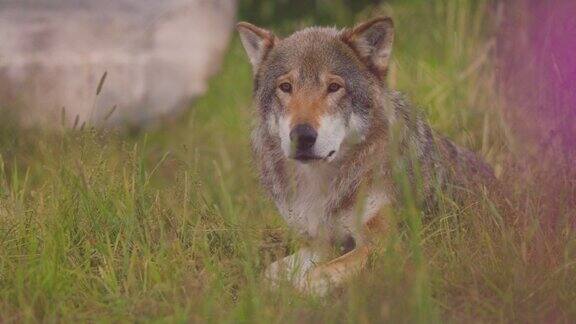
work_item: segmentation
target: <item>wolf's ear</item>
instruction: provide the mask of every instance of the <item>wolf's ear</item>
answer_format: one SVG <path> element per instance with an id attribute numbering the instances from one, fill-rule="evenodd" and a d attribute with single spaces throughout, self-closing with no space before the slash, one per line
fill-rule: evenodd
<path id="1" fill-rule="evenodd" d="M 240 35 L 240 39 L 253 67 L 254 71 L 256 71 L 268 51 L 273 47 L 276 37 L 271 32 L 246 22 L 241 22 L 237 24 L 237 29 Z"/>
<path id="2" fill-rule="evenodd" d="M 389 65 L 391 55 L 394 36 L 394 25 L 392 19 L 388 17 L 381 17 L 361 24 L 350 30 L 343 32 L 342 39 L 352 47 L 360 57 L 379 71 L 381 75 L 385 74 Z"/>

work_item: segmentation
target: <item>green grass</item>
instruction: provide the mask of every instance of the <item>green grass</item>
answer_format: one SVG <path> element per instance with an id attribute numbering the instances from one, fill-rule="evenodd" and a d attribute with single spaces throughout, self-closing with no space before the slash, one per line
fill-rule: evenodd
<path id="1" fill-rule="evenodd" d="M 397 228 L 383 241 L 368 270 L 335 295 L 322 299 L 303 296 L 288 287 L 270 293 L 260 281 L 262 269 L 271 261 L 296 249 L 299 241 L 284 224 L 260 188 L 250 155 L 249 133 L 254 113 L 250 105 L 252 73 L 238 41 L 235 37 L 220 73 L 212 80 L 209 92 L 195 103 L 185 118 L 149 133 L 126 134 L 88 130 L 18 130 L 5 123 L 0 133 L 0 322 L 147 321 L 172 322 L 366 322 L 386 320 L 392 322 L 525 322 L 576 321 L 576 238 L 568 218 L 572 211 L 566 203 L 576 195 L 576 185 L 565 179 L 555 184 L 560 193 L 549 203 L 539 181 L 547 175 L 541 166 L 525 166 L 522 173 L 509 168 L 521 149 L 500 117 L 502 102 L 496 94 L 493 58 L 492 20 L 487 1 L 395 1 L 383 9 L 395 16 L 398 37 L 390 83 L 423 107 L 435 129 L 481 153 L 494 166 L 506 184 L 507 199 L 491 199 L 492 195 L 479 195 L 463 206 L 454 206 L 446 199 L 433 221 L 421 222 L 417 211 L 397 212 Z M 552 208 L 558 220 L 554 231 L 545 225 L 551 202 L 558 205 Z M 373 13 L 373 8 L 359 13 L 359 19 Z"/>

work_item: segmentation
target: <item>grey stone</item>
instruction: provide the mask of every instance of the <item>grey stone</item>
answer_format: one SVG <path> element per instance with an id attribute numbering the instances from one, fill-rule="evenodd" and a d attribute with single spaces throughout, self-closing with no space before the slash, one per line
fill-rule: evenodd
<path id="1" fill-rule="evenodd" d="M 23 125 L 59 124 L 62 107 L 65 107 L 67 123 L 71 123 L 78 117 L 80 122 L 89 121 L 95 125 L 114 124 L 128 124 L 146 125 L 163 117 L 175 116 L 188 106 L 191 99 L 200 95 L 206 90 L 208 78 L 217 70 L 226 48 L 233 28 L 236 10 L 236 0 L 0 0 L 0 107 L 16 114 Z M 95 96 L 98 84 L 105 71 L 107 76 L 100 94 Z M 104 120 L 114 106 L 118 106 L 108 120 Z"/>

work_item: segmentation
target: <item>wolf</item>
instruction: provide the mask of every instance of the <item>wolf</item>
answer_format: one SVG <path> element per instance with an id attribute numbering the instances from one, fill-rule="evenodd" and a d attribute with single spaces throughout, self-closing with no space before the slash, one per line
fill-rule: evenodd
<path id="1" fill-rule="evenodd" d="M 305 247 L 293 254 L 271 264 L 265 271 L 265 280 L 275 287 L 284 279 L 303 292 L 321 295 L 340 285 L 363 269 L 374 249 L 374 238 L 386 234 L 390 208 L 402 203 L 403 190 L 395 174 L 403 172 L 423 207 L 435 206 L 438 191 L 477 183 L 494 177 L 491 168 L 474 153 L 457 145 L 433 131 L 422 114 L 399 92 L 388 88 L 386 80 L 391 59 L 394 35 L 394 21 L 388 17 L 380 17 L 349 28 L 309 27 L 284 38 L 279 38 L 269 31 L 246 22 L 236 24 L 239 35 L 253 69 L 253 101 L 256 115 L 251 144 L 254 158 L 263 185 L 287 224 L 302 237 Z"/>

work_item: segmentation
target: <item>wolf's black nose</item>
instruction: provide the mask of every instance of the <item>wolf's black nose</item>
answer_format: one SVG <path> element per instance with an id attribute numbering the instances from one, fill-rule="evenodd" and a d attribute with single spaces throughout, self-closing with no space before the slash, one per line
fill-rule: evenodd
<path id="1" fill-rule="evenodd" d="M 292 129 L 290 133 L 290 138 L 292 142 L 296 145 L 297 150 L 307 150 L 311 148 L 315 144 L 317 137 L 317 133 L 314 128 L 307 124 L 299 124 Z"/>

